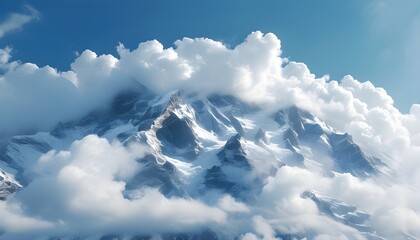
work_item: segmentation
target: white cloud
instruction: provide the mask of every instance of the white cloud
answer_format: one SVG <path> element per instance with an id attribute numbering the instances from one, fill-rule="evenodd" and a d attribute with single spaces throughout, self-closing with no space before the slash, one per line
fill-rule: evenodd
<path id="1" fill-rule="evenodd" d="M 299 196 L 306 190 L 324 193 L 328 196 L 348 204 L 355 206 L 371 215 L 369 222 L 375 229 L 379 235 L 391 238 L 407 233 L 417 236 L 420 234 L 418 230 L 420 211 L 418 204 L 420 200 L 420 195 L 411 185 L 395 182 L 390 182 L 385 179 L 375 179 L 361 180 L 349 174 L 344 174 L 331 178 L 319 175 L 309 170 L 286 166 L 280 169 L 275 177 L 269 179 L 251 212 L 255 215 L 261 217 L 270 227 L 283 233 L 296 234 L 304 232 L 313 234 L 320 239 L 353 239 L 357 237 L 364 239 L 357 230 L 333 221 L 319 212 L 317 207 L 311 199 L 304 199 Z M 261 230 L 255 232 L 263 235 Z M 266 211 L 258 211 L 262 209 Z"/>
<path id="2" fill-rule="evenodd" d="M 11 56 L 11 51 L 13 50 L 9 47 L 7 47 L 3 49 L 0 49 L 0 66 L 2 66 L 8 63 Z"/>
<path id="3" fill-rule="evenodd" d="M 225 211 L 228 212 L 248 212 L 250 211 L 248 207 L 243 203 L 235 201 L 236 200 L 232 197 L 228 195 L 225 196 L 219 200 L 219 207 Z"/>
<path id="4" fill-rule="evenodd" d="M 270 240 L 279 239 L 275 237 L 276 234 L 274 230 L 271 225 L 267 223 L 265 219 L 260 216 L 256 216 L 252 218 L 256 232 L 263 236 L 262 239 L 265 240 Z"/>
<path id="5" fill-rule="evenodd" d="M 310 110 L 316 113 L 334 127 L 353 134 L 356 141 L 375 144 L 392 156 L 400 154 L 409 144 L 408 132 L 401 122 L 401 114 L 393 105 L 393 99 L 381 88 L 376 88 L 370 82 L 362 83 L 349 76 L 344 77 L 341 83 L 334 81 L 330 81 L 327 77 L 316 78 L 303 63 L 289 62 L 282 67 L 286 60 L 281 58 L 280 40 L 273 34 L 263 34 L 258 31 L 249 35 L 244 42 L 231 50 L 221 43 L 208 39 L 193 39 L 185 38 L 175 43 L 176 48 L 163 49 L 162 45 L 155 41 L 140 44 L 138 49 L 130 51 L 122 47 L 119 48 L 121 68 L 150 89 L 157 93 L 161 93 L 173 89 L 181 89 L 191 92 L 198 92 L 204 94 L 216 93 L 233 95 L 244 101 L 262 105 L 267 108 L 276 109 L 293 104 Z M 137 63 L 136 67 L 125 62 Z"/>
<path id="6" fill-rule="evenodd" d="M 12 113 L 0 117 L 0 125 L 3 131 L 9 134 L 30 129 L 47 130 L 60 121 L 66 121 L 79 118 L 93 109 L 107 104 L 116 94 L 124 89 L 133 88 L 133 79 L 159 94 L 175 89 L 181 89 L 188 92 L 196 92 L 206 95 L 214 93 L 233 95 L 244 101 L 263 106 L 267 109 L 276 110 L 292 104 L 310 110 L 339 130 L 352 134 L 355 140 L 362 143 L 372 152 L 378 149 L 385 151 L 392 156 L 399 156 L 410 143 L 409 133 L 401 121 L 402 115 L 393 105 L 393 99 L 381 88 L 376 88 L 370 82 L 362 83 L 349 76 L 344 77 L 341 83 L 329 80 L 328 77 L 316 78 L 303 63 L 288 62 L 281 57 L 280 40 L 273 34 L 269 33 L 253 32 L 243 42 L 231 50 L 220 42 L 205 38 L 193 39 L 186 38 L 176 41 L 175 48 L 165 48 L 156 40 L 140 43 L 137 49 L 130 51 L 122 45 L 118 46 L 119 59 L 111 55 L 97 56 L 94 52 L 87 50 L 77 57 L 68 72 L 60 72 L 48 66 L 40 68 L 32 63 L 21 64 L 6 72 L 0 82 L 0 111 Z"/>
<path id="7" fill-rule="evenodd" d="M 319 235 L 314 238 L 314 240 L 328 240 L 332 239 L 341 240 L 345 240 L 350 239 L 345 236 L 346 235 L 341 234 L 335 235 L 322 234 L 323 235 Z"/>
<path id="8" fill-rule="evenodd" d="M 72 63 L 72 71 L 60 72 L 49 66 L 39 68 L 36 64 L 27 63 L 21 64 L 14 62 L 8 64 L 6 73 L 0 77 L 0 111 L 9 113 L 0 116 L 1 135 L 7 135 L 31 131 L 49 130 L 59 122 L 64 122 L 72 120 L 77 120 L 94 109 L 104 107 L 116 94 L 130 87 L 131 78 L 121 76 L 119 72 L 114 70 L 117 61 L 113 56 L 107 55 L 98 56 L 90 51 L 86 51 Z"/>
<path id="9" fill-rule="evenodd" d="M 392 236 L 393 234 L 396 235 L 395 230 L 400 230 L 398 231 L 410 233 L 416 230 L 418 235 L 418 229 L 420 229 L 420 217 L 419 213 L 411 209 L 397 206 L 393 207 L 394 208 L 384 209 L 382 213 L 376 216 L 375 223 L 376 227 L 383 230 L 387 234 Z"/>
<path id="10" fill-rule="evenodd" d="M 0 219 L 0 229 L 3 230 L 7 229 L 8 232 L 13 233 L 23 231 L 30 231 L 42 229 L 50 229 L 52 226 L 52 224 L 35 218 L 26 217 L 22 210 L 21 206 L 17 204 L 12 203 L 8 203 L 4 201 L 0 201 L 0 212 L 2 213 L 2 217 Z"/>
<path id="11" fill-rule="evenodd" d="M 314 236 L 325 234 L 335 236 L 346 234 L 355 237 L 360 237 L 360 233 L 355 230 L 344 225 L 336 222 L 321 214 L 312 200 L 302 198 L 301 195 L 305 190 L 314 190 L 324 192 L 328 192 L 330 185 L 334 183 L 334 179 L 323 177 L 317 174 L 304 169 L 287 166 L 279 169 L 275 177 L 270 178 L 257 201 L 257 206 L 262 206 L 266 209 L 271 209 L 260 214 L 267 220 L 263 221 L 268 224 L 273 228 L 285 234 L 300 234 L 304 232 L 314 234 Z"/>
<path id="12" fill-rule="evenodd" d="M 10 32 L 20 29 L 24 25 L 34 20 L 38 19 L 40 15 L 38 11 L 31 6 L 29 5 L 25 5 L 25 9 L 27 13 L 14 13 L 10 14 L 8 18 L 3 22 L 0 23 L 0 38 L 4 37 L 4 36 Z"/>
<path id="13" fill-rule="evenodd" d="M 176 232 L 182 230 L 191 231 L 200 227 L 205 227 L 226 222 L 226 213 L 216 207 L 211 207 L 195 200 L 173 198 L 169 199 L 165 197 L 155 189 L 145 189 L 140 199 L 131 200 L 124 198 L 123 193 L 125 182 L 131 178 L 137 171 L 139 167 L 136 160 L 144 155 L 145 151 L 144 147 L 133 145 L 127 148 L 122 146 L 119 142 L 110 143 L 105 139 L 90 135 L 73 143 L 69 151 L 51 152 L 41 158 L 36 169 L 40 176 L 26 188 L 5 202 L 0 202 L 0 210 L 5 210 L 6 215 L 0 221 L 0 229 L 6 232 L 0 239 L 12 239 L 24 238 L 28 232 L 36 236 L 54 235 L 59 236 L 63 234 L 84 235 L 103 233 L 142 234 L 151 234 L 169 231 Z M 234 202 L 234 207 L 244 207 L 238 203 Z"/>
<path id="14" fill-rule="evenodd" d="M 243 240 L 257 240 L 259 239 L 255 234 L 251 233 L 247 233 L 243 235 L 242 235 L 240 239 Z"/>
<path id="15" fill-rule="evenodd" d="M 0 210 L 4 209 L 7 217 L 0 220 L 0 230 L 6 231 L 0 239 L 24 239 L 30 236 L 65 236 L 115 233 L 128 234 L 161 234 L 167 232 L 187 232 L 209 227 L 228 239 L 243 234 L 245 239 L 258 236 L 264 239 L 275 239 L 276 229 L 286 233 L 302 233 L 309 229 L 320 234 L 332 234 L 350 230 L 320 215 L 312 201 L 300 197 L 300 192 L 309 187 L 328 185 L 328 180 L 302 169 L 287 167 L 281 169 L 275 178 L 271 178 L 261 194 L 254 204 L 245 205 L 229 196 L 220 196 L 216 206 L 212 206 L 190 199 L 166 198 L 155 189 L 147 189 L 143 191 L 140 198 L 132 200 L 124 198 L 123 193 L 126 181 L 130 180 L 139 169 L 136 159 L 141 158 L 147 149 L 135 144 L 125 148 L 118 142 L 111 143 L 94 135 L 90 135 L 80 140 L 74 142 L 68 151 L 57 152 L 53 150 L 40 158 L 35 169 L 39 177 L 26 188 L 5 202 L 0 202 Z M 232 227 L 226 228 L 228 221 Z M 329 227 L 332 223 L 337 229 L 333 228 Z M 254 233 L 247 233 L 252 229 Z"/>
<path id="16" fill-rule="evenodd" d="M 139 234 L 157 235 L 167 232 L 188 232 L 210 227 L 223 237 L 230 238 L 241 235 L 243 239 L 276 239 L 276 232 L 295 235 L 307 234 L 318 239 L 364 239 L 358 231 L 335 221 L 320 213 L 315 203 L 310 199 L 303 199 L 300 194 L 306 190 L 316 190 L 344 202 L 355 205 L 371 214 L 370 222 L 381 236 L 400 236 L 402 231 L 419 235 L 418 228 L 420 224 L 420 210 L 418 205 L 420 194 L 413 190 L 411 186 L 399 183 L 389 183 L 383 184 L 382 179 L 361 180 L 349 174 L 343 174 L 333 178 L 322 176 L 305 169 L 287 166 L 280 168 L 276 175 L 269 178 L 260 195 L 253 201 L 245 204 L 225 195 L 215 197 L 215 204 L 207 204 L 191 199 L 167 198 L 155 189 L 143 189 L 139 198 L 130 200 L 123 197 L 126 182 L 131 179 L 140 168 L 136 160 L 144 155 L 148 149 L 138 145 L 124 147 L 118 142 L 111 143 L 94 135 L 90 135 L 80 140 L 74 142 L 68 151 L 51 151 L 40 158 L 35 169 L 39 177 L 26 188 L 4 202 L 0 202 L 0 211 L 4 212 L 6 217 L 0 219 L 0 230 L 5 232 L 0 239 L 24 239 L 30 236 L 66 236 L 117 233 L 132 235 Z"/>

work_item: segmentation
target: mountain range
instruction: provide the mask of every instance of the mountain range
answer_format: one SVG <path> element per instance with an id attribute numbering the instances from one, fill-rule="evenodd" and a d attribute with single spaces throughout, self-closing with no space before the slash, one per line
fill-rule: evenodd
<path id="1" fill-rule="evenodd" d="M 140 199 L 145 189 L 156 189 L 168 199 L 206 199 L 212 194 L 232 197 L 236 202 L 254 206 L 267 184 L 282 168 L 289 167 L 304 169 L 330 179 L 347 174 L 359 179 L 393 179 L 396 171 L 380 157 L 369 154 L 347 133 L 336 130 L 309 111 L 293 105 L 285 108 L 280 108 L 273 112 L 241 101 L 231 96 L 212 95 L 207 97 L 180 91 L 171 91 L 161 96 L 154 94 L 143 87 L 139 90 L 128 91 L 120 94 L 106 106 L 74 121 L 60 123 L 49 132 L 30 132 L 0 140 L 0 200 L 4 201 L 17 195 L 41 176 L 36 170 L 37 160 L 52 151 L 61 151 L 68 150 L 72 143 L 90 135 L 96 135 L 111 142 L 119 142 L 126 148 L 138 144 L 147 148 L 147 152 L 136 159 L 140 167 L 136 171 L 125 183 L 123 194 L 126 199 L 131 200 Z M 312 201 L 321 215 L 334 222 L 352 229 L 357 235 L 346 235 L 351 239 L 386 239 L 369 223 L 370 213 L 356 206 L 334 198 L 313 189 L 301 192 L 301 199 Z M 211 226 L 202 226 L 201 231 L 171 232 L 159 233 L 162 239 L 227 239 L 226 235 Z M 296 231 L 292 233 L 276 230 L 274 236 L 283 239 L 313 239 L 316 235 L 310 231 Z M 122 238 L 123 234 L 110 232 L 100 235 L 100 239 Z M 153 235 L 143 234 L 135 234 L 132 239 L 151 239 Z M 84 239 L 83 236 L 65 236 L 61 239 Z M 401 233 L 402 239 L 416 239 L 407 233 Z"/>

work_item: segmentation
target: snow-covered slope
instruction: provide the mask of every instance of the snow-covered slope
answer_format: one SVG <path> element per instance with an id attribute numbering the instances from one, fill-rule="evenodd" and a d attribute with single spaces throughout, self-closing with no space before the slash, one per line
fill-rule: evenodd
<path id="1" fill-rule="evenodd" d="M 283 137 L 285 143 L 285 147 L 293 152 L 302 159 L 304 165 L 310 168 L 315 167 L 321 168 L 328 174 L 333 174 L 334 172 L 345 173 L 350 173 L 355 176 L 363 178 L 375 175 L 379 173 L 389 173 L 390 169 L 377 158 L 364 153 L 361 147 L 354 143 L 351 136 L 346 133 L 337 132 L 319 119 L 313 116 L 308 112 L 294 106 L 278 111 L 274 117 L 276 122 L 285 129 Z"/>

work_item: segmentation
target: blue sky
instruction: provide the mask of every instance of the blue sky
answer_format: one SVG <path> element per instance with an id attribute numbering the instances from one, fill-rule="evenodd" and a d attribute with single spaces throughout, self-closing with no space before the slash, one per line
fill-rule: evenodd
<path id="1" fill-rule="evenodd" d="M 37 236 L 99 235 L 103 232 L 143 234 L 199 229 L 203 226 L 218 229 L 233 221 L 236 227 L 227 229 L 228 235 L 250 230 L 266 239 L 277 231 L 295 234 L 318 234 L 321 239 L 337 239 L 353 229 L 334 224 L 316 210 L 316 206 L 301 197 L 304 190 L 318 190 L 325 195 L 356 206 L 370 214 L 368 222 L 388 239 L 395 239 L 405 233 L 420 237 L 420 103 L 420 63 L 420 0 L 227 0 L 223 1 L 177 0 L 0 0 L 0 140 L 7 163 L 0 166 L 7 171 L 25 167 L 23 178 L 37 176 L 29 186 L 11 198 L 0 202 L 0 239 L 26 239 Z M 293 105 L 316 116 L 307 124 L 320 127 L 326 132 L 313 145 L 307 137 L 310 148 L 300 151 L 307 160 L 298 166 L 283 166 L 266 184 L 250 205 L 210 193 L 201 194 L 205 170 L 218 162 L 213 153 L 235 130 L 221 122 L 222 135 L 214 134 L 214 127 L 204 129 L 205 122 L 213 121 L 213 114 L 238 119 L 247 133 L 243 135 L 244 149 L 255 165 L 256 173 L 266 175 L 264 167 L 280 166 L 295 155 L 284 149 L 284 134 L 288 123 L 279 129 L 272 116 Z M 102 116 L 108 119 L 116 96 L 130 92 L 143 96 L 145 91 L 139 84 L 158 96 L 148 104 L 153 108 L 168 101 L 174 90 L 181 90 L 186 101 L 170 111 L 189 124 L 203 152 L 196 163 L 182 163 L 184 159 L 166 158 L 160 150 L 158 137 L 153 137 L 156 125 L 149 131 L 137 133 L 139 126 L 147 122 L 137 110 L 131 119 L 129 112 L 103 126 Z M 177 186 L 182 187 L 184 180 L 197 199 L 168 199 L 155 190 L 134 192 L 140 199 L 129 200 L 122 195 L 127 180 L 144 170 L 137 163 L 143 153 L 137 149 L 149 149 L 148 153 L 156 154 L 175 166 Z M 376 177 L 361 180 L 350 174 L 325 175 L 323 163 L 333 163 L 337 146 L 327 146 L 334 136 L 342 136 L 370 161 L 386 163 L 390 168 L 382 164 Z M 247 104 L 262 108 L 262 111 L 237 111 L 236 107 L 222 107 L 220 112 L 209 103 L 202 101 L 208 108 L 202 115 L 187 103 L 198 104 L 202 98 L 214 94 L 230 95 Z M 148 147 L 140 147 L 118 142 L 121 133 L 125 136 L 145 136 Z M 254 143 L 254 133 L 261 127 L 274 142 L 261 145 Z M 52 150 L 41 156 L 27 144 L 18 143 L 34 141 L 40 151 L 51 145 Z M 100 117 L 99 122 L 85 125 L 83 120 L 91 113 Z M 141 98 L 132 108 L 140 111 L 144 103 Z M 47 134 L 54 129 L 62 129 L 64 134 Z M 258 155 L 277 163 L 260 161 Z M 236 170 L 225 176 L 236 176 Z"/>
<path id="2" fill-rule="evenodd" d="M 142 1 L 80 0 L 65 1 L 61 0 L 36 0 L 32 1 L 8 0 L 0 0 L 0 31 L 11 18 L 12 14 L 20 14 L 31 18 L 19 28 L 4 33 L 0 38 L 0 48 L 11 47 L 13 59 L 25 62 L 34 62 L 40 66 L 49 65 L 61 70 L 68 70 L 70 63 L 75 59 L 75 53 L 89 48 L 99 54 L 108 53 L 116 54 L 116 47 L 120 41 L 128 48 L 132 49 L 145 40 L 157 39 L 168 48 L 174 41 L 183 37 L 206 37 L 222 41 L 232 47 L 241 42 L 251 31 L 274 32 L 282 41 L 283 54 L 291 60 L 304 62 L 318 77 L 328 73 L 332 78 L 339 80 L 346 74 L 350 74 L 361 81 L 371 80 L 376 86 L 384 87 L 393 98 L 397 107 L 403 112 L 407 112 L 413 103 L 420 103 L 420 56 L 420 47 L 417 43 L 420 38 L 420 3 L 415 0 L 398 1 L 394 0 L 380 0 L 366 1 L 362 0 L 344 1 L 327 0 L 273 1 L 238 0 L 226 1 L 196 1 L 190 0 L 176 1 L 146 0 Z"/>

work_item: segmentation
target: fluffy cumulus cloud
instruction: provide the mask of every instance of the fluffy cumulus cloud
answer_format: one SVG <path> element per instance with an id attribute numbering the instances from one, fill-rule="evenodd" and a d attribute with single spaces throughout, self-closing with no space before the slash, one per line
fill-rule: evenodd
<path id="1" fill-rule="evenodd" d="M 175 89 L 207 95 L 213 93 L 233 95 L 244 101 L 265 106 L 268 110 L 275 110 L 293 104 L 309 109 L 335 128 L 352 134 L 357 141 L 376 146 L 386 150 L 388 155 L 399 156 L 410 143 L 410 135 L 402 120 L 403 116 L 393 105 L 393 101 L 384 89 L 375 87 L 369 82 L 360 82 L 347 75 L 340 81 L 331 81 L 326 76 L 318 78 L 310 72 L 304 63 L 290 62 L 281 57 L 281 42 L 274 34 L 268 33 L 254 32 L 247 37 L 244 42 L 231 49 L 220 42 L 204 38 L 194 39 L 186 38 L 176 41 L 174 48 L 165 48 L 156 40 L 140 43 L 137 49 L 131 51 L 122 45 L 118 46 L 119 58 L 109 55 L 98 55 L 88 49 L 76 58 L 69 71 L 61 72 L 49 66 L 39 67 L 34 64 L 9 62 L 10 52 L 7 48 L 2 50 L 2 64 L 10 69 L 0 78 L 0 111 L 10 113 L 0 116 L 0 130 L 3 135 L 27 132 L 33 130 L 48 130 L 61 121 L 67 121 L 79 118 L 93 109 L 104 106 L 118 93 L 140 83 L 155 93 L 160 94 Z M 367 149 L 374 151 L 374 147 Z"/>
<path id="2" fill-rule="evenodd" d="M 26 188 L 6 201 L 0 202 L 1 219 L 0 228 L 4 233 L 0 239 L 25 239 L 37 236 L 95 236 L 99 233 L 104 234 L 121 234 L 126 235 L 147 234 L 156 235 L 167 232 L 190 232 L 199 231 L 210 227 L 223 238 L 230 239 L 237 235 L 244 239 L 279 239 L 276 232 L 298 236 L 304 232 L 315 239 L 365 239 L 362 235 L 354 229 L 331 219 L 319 211 L 314 201 L 300 197 L 303 191 L 310 190 L 322 192 L 372 213 L 369 221 L 381 235 L 393 237 L 400 236 L 402 232 L 418 234 L 420 224 L 417 204 L 420 199 L 420 194 L 414 192 L 408 187 L 402 187 L 396 184 L 380 185 L 374 180 L 361 180 L 349 174 L 340 175 L 335 178 L 330 178 L 308 170 L 295 167 L 282 167 L 275 176 L 269 178 L 260 195 L 252 202 L 245 204 L 225 195 L 217 196 L 218 200 L 211 203 L 205 203 L 198 200 L 177 198 L 167 198 L 155 189 L 143 189 L 138 198 L 128 199 L 123 196 L 125 184 L 141 167 L 136 160 L 144 155 L 148 149 L 140 145 L 123 146 L 118 142 L 111 143 L 95 135 L 89 135 L 81 140 L 74 142 L 68 151 L 51 151 L 40 158 L 35 168 L 39 177 Z"/>
<path id="3" fill-rule="evenodd" d="M 7 62 L 3 64 L 4 68 L 8 69 L 4 75 L 0 77 L 0 110 L 9 114 L 3 114 L 0 118 L 0 135 L 6 135 L 31 132 L 50 129 L 59 122 L 74 120 L 79 118 L 93 109 L 103 107 L 118 93 L 128 88 L 130 80 L 123 76 L 119 76 L 119 72 L 114 70 L 118 61 L 115 57 L 108 55 L 99 56 L 88 50 L 75 60 L 71 66 L 72 70 L 65 72 L 59 72 L 50 66 L 40 67 L 31 63 Z M 8 49 L 4 49 L 4 55 L 8 53 Z M 3 58 L 7 60 L 7 55 Z"/>
<path id="4" fill-rule="evenodd" d="M 40 158 L 36 170 L 41 177 L 6 202 L 0 202 L 0 209 L 7 217 L 0 218 L 0 229 L 8 234 L 1 237 L 22 236 L 29 231 L 41 234 L 46 231 L 61 235 L 71 231 L 86 234 L 100 232 L 153 233 L 186 229 L 193 231 L 207 225 L 219 229 L 228 222 L 234 223 L 228 234 L 238 234 L 244 239 L 274 239 L 276 231 L 293 234 L 309 231 L 318 239 L 345 239 L 350 236 L 362 238 L 354 229 L 334 221 L 319 212 L 314 202 L 299 196 L 304 190 L 312 189 L 360 207 L 371 213 L 370 223 L 389 236 L 403 232 L 418 234 L 420 220 L 419 195 L 414 189 L 419 189 L 420 160 L 420 105 L 413 105 L 409 114 L 401 114 L 393 105 L 393 100 L 384 89 L 375 87 L 371 82 L 361 82 L 348 75 L 339 81 L 330 80 L 328 76 L 316 77 L 304 63 L 290 62 L 281 56 L 281 41 L 272 33 L 253 32 L 242 43 L 232 48 L 220 42 L 205 38 L 177 40 L 173 48 L 165 48 L 156 40 L 140 43 L 136 49 L 130 50 L 121 45 L 117 47 L 119 56 L 99 55 L 87 49 L 76 58 L 69 71 L 59 71 L 49 66 L 40 67 L 31 63 L 10 62 L 11 48 L 0 50 L 0 67 L 6 71 L 0 78 L 0 112 L 5 113 L 0 115 L 0 137 L 26 132 L 51 129 L 56 123 L 77 119 L 96 108 L 105 107 L 120 91 L 137 89 L 140 84 L 156 94 L 178 89 L 206 96 L 213 93 L 232 95 L 251 104 L 262 106 L 268 113 L 293 104 L 310 111 L 340 131 L 347 132 L 369 152 L 380 156 L 395 169 L 403 183 L 388 183 L 386 179 L 361 180 L 347 174 L 339 175 L 333 179 L 294 167 L 282 167 L 275 177 L 271 177 L 254 204 L 246 205 L 228 196 L 220 196 L 213 204 L 187 199 L 168 199 L 154 189 L 145 190 L 139 199 L 130 200 L 123 197 L 125 184 L 139 168 L 136 161 L 146 151 L 140 146 L 125 147 L 94 136 L 88 136 L 72 145 L 69 151 L 50 152 Z M 388 184 L 378 184 L 379 180 Z"/>
<path id="5" fill-rule="evenodd" d="M 408 233 L 418 237 L 419 231 L 419 223 L 420 209 L 418 205 L 420 194 L 414 190 L 412 185 L 398 183 L 394 182 L 383 184 L 384 179 L 373 179 L 361 180 L 349 174 L 338 175 L 334 178 L 329 178 L 308 170 L 287 166 L 280 169 L 275 177 L 270 178 L 259 197 L 253 210 L 254 231 L 244 235 L 242 239 L 253 239 L 254 234 L 259 239 L 274 239 L 273 232 L 279 232 L 298 235 L 302 232 L 313 233 L 314 239 L 365 239 L 354 229 L 334 221 L 319 212 L 315 202 L 301 197 L 302 192 L 310 189 L 316 193 L 323 193 L 334 199 L 338 199 L 371 214 L 368 223 L 373 227 L 379 235 L 392 239 L 404 239 L 401 234 Z M 257 211 L 263 207 L 265 211 Z"/>
<path id="6" fill-rule="evenodd" d="M 36 167 L 36 171 L 39 177 L 27 187 L 6 202 L 0 202 L 0 208 L 2 215 L 0 222 L 0 229 L 6 232 L 0 239 L 27 239 L 28 232 L 32 238 L 38 234 L 42 236 L 48 235 L 59 236 L 70 234 L 76 234 L 81 236 L 102 233 L 121 233 L 128 234 L 133 233 L 150 234 L 168 231 L 175 232 L 182 230 L 191 231 L 200 227 L 226 223 L 226 212 L 247 211 L 245 206 L 228 197 L 220 199 L 222 208 L 208 206 L 198 201 L 183 199 L 169 199 L 165 197 L 155 189 L 147 189 L 143 191 L 138 199 L 130 200 L 124 197 L 123 192 L 126 183 L 139 169 L 136 159 L 141 158 L 147 150 L 143 146 L 135 145 L 124 147 L 118 142 L 111 143 L 106 140 L 90 134 L 81 140 L 74 142 L 68 151 L 50 152 L 41 157 Z"/>

